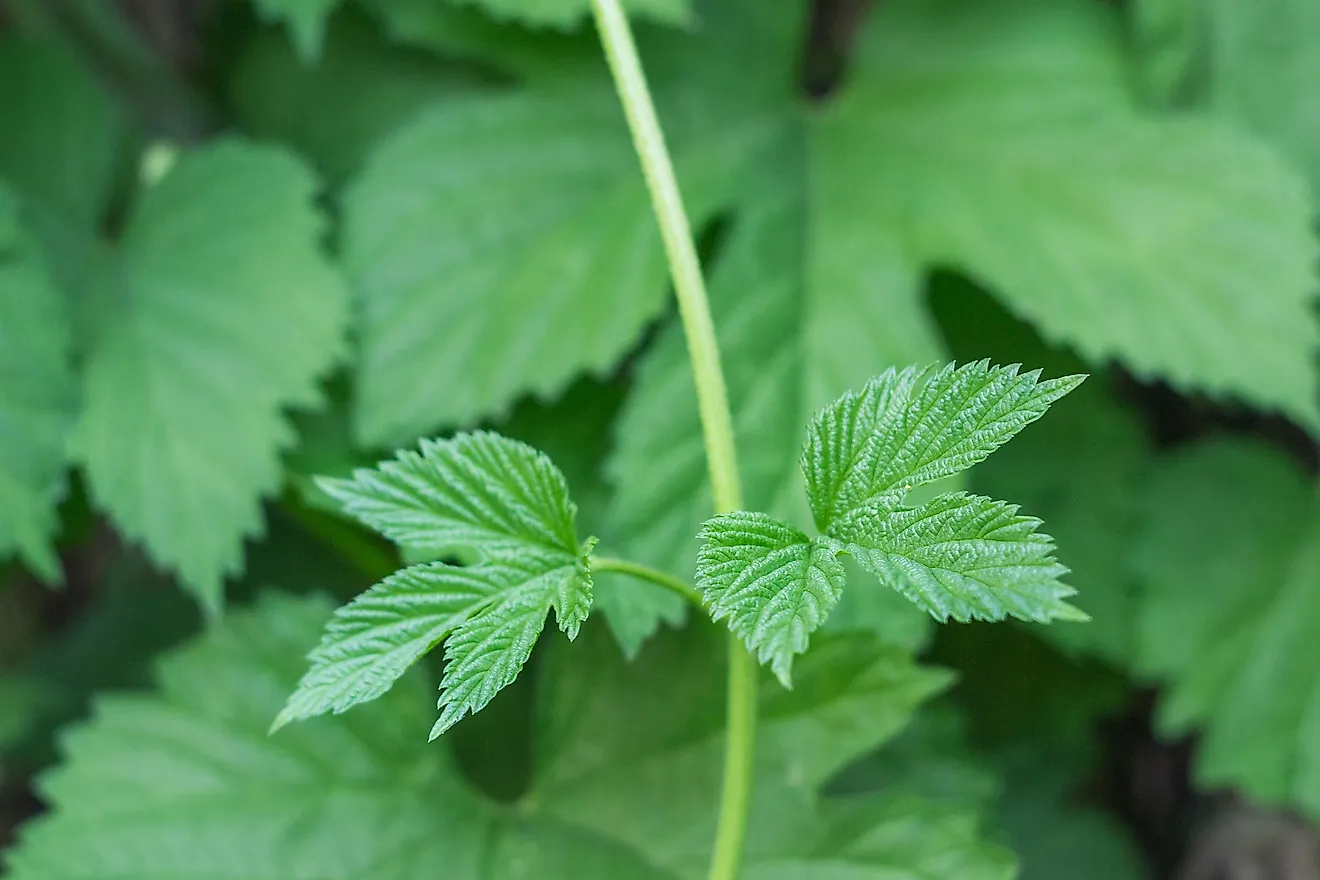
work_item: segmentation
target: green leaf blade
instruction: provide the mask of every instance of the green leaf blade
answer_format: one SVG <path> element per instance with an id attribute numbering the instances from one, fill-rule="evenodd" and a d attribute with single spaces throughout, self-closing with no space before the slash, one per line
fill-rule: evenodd
<path id="1" fill-rule="evenodd" d="M 589 613 L 593 599 L 589 557 L 595 539 L 577 544 L 575 512 L 563 474 L 545 455 L 524 443 L 486 431 L 460 434 L 447 440 L 423 440 L 418 451 L 406 450 L 373 469 L 359 469 L 351 479 L 324 479 L 320 484 L 348 513 L 406 548 L 431 551 L 463 547 L 478 551 L 483 560 L 466 568 L 427 562 L 398 572 L 339 610 L 310 659 L 313 665 L 273 726 L 331 711 L 337 713 L 379 696 L 422 655 L 444 640 L 446 663 L 431 740 L 439 736 L 466 715 L 479 711 L 520 673 L 542 631 L 547 614 L 554 608 L 560 629 L 573 639 Z"/>
<path id="2" fill-rule="evenodd" d="M 1000 620 L 1010 616 L 1043 623 L 1056 619 L 1083 620 L 1086 616 L 1062 600 L 1076 592 L 1058 580 L 1068 570 L 1053 559 L 1053 540 L 1036 531 L 1040 520 L 1018 515 L 1016 506 L 964 493 L 943 494 L 916 509 L 902 509 L 851 522 L 836 536 L 864 567 L 939 620 Z"/>
<path id="3" fill-rule="evenodd" d="M 890 370 L 867 383 L 861 392 L 849 393 L 821 411 L 811 422 L 802 455 L 802 467 L 816 524 L 825 533 L 855 511 L 871 506 L 896 505 L 908 490 L 957 473 L 982 460 L 1047 410 L 1048 406 L 1082 383 L 1082 375 L 1039 381 L 1039 371 L 1020 374 L 1018 365 L 992 368 L 987 360 L 958 367 L 951 363 L 941 368 Z"/>
<path id="4" fill-rule="evenodd" d="M 404 547 L 427 549 L 468 546 L 496 559 L 533 550 L 571 561 L 578 555 L 575 520 L 576 512 L 563 475 L 545 455 L 522 443 L 485 431 L 459 434 L 448 440 L 422 440 L 418 451 L 406 450 L 374 469 L 359 469 L 351 479 L 321 479 L 320 486 L 343 505 L 344 511 Z"/>
<path id="5" fill-rule="evenodd" d="M 279 452 L 294 439 L 283 409 L 318 403 L 317 380 L 342 353 L 349 298 L 342 280 L 321 251 L 323 218 L 314 206 L 315 180 L 305 167 L 285 151 L 227 139 L 181 156 L 170 172 L 143 195 L 121 243 L 115 264 L 99 280 L 93 336 L 83 372 L 83 411 L 71 441 L 74 455 L 85 465 L 92 495 L 129 537 L 142 541 L 156 562 L 177 572 L 213 614 L 221 608 L 223 578 L 240 568 L 243 538 L 263 528 L 259 498 L 279 488 Z"/>
<path id="6" fill-rule="evenodd" d="M 1277 152 L 1240 126 L 1186 113 L 1156 116 L 1133 101 L 1130 59 L 1115 9 L 1086 2 L 903 0 L 878 9 L 859 40 L 850 84 L 818 120 L 816 167 L 825 205 L 847 205 L 853 222 L 923 266 L 947 266 L 969 274 L 1052 342 L 1065 343 L 1097 365 L 1117 358 L 1139 376 L 1164 378 L 1176 386 L 1271 408 L 1313 428 L 1319 421 L 1314 353 L 1320 334 L 1314 312 L 1316 246 L 1306 182 Z M 1293 78 L 1290 61 L 1280 59 L 1280 78 Z M 1302 118 L 1278 104 L 1290 125 Z M 1295 95 L 1312 107 L 1308 88 Z M 1286 88 L 1272 84 L 1269 99 Z"/>
<path id="7" fill-rule="evenodd" d="M 585 565 L 547 570 L 536 568 L 519 572 L 517 580 L 504 585 L 495 600 L 464 624 L 445 644 L 446 665 L 439 703 L 441 714 L 431 730 L 430 739 L 434 740 L 468 714 L 474 714 L 486 706 L 502 688 L 513 682 L 525 664 L 544 626 L 546 616 L 552 605 L 558 605 L 559 625 L 573 639 L 591 604 L 591 579 Z"/>
<path id="8" fill-rule="evenodd" d="M 841 547 L 831 539 L 813 539 L 768 515 L 743 511 L 714 517 L 701 529 L 696 581 L 714 620 L 726 622 L 763 664 L 768 662 L 783 685 L 790 687 L 792 657 L 807 650 L 810 634 L 820 627 L 837 602 L 843 585 L 844 570 L 836 555 Z"/>
<path id="9" fill-rule="evenodd" d="M 64 440 L 75 417 L 76 385 L 71 363 L 72 334 L 66 300 L 54 286 L 35 240 L 20 223 L 18 199 L 0 182 L 0 559 L 14 551 L 35 574 L 49 583 L 59 580 L 60 566 L 50 542 L 57 524 L 56 505 L 63 490 Z"/>
<path id="10" fill-rule="evenodd" d="M 1314 636 L 1320 613 L 1320 516 L 1313 482 L 1278 450 L 1253 439 L 1213 438 L 1167 454 L 1151 472 L 1134 558 L 1140 582 L 1136 666 L 1167 685 L 1156 719 L 1162 733 L 1178 736 L 1198 727 L 1203 730 L 1193 768 L 1196 779 L 1209 788 L 1233 784 L 1261 802 L 1298 807 L 1312 817 L 1320 816 L 1320 754 L 1315 733 L 1320 711 L 1320 641 Z"/>
<path id="11" fill-rule="evenodd" d="M 425 653 L 469 619 L 476 609 L 496 592 L 505 579 L 483 567 L 465 568 L 429 562 L 400 570 L 335 612 L 319 644 L 308 656 L 311 666 L 273 724 L 272 731 L 292 721 L 327 713 L 341 714 L 356 705 L 379 698 Z"/>

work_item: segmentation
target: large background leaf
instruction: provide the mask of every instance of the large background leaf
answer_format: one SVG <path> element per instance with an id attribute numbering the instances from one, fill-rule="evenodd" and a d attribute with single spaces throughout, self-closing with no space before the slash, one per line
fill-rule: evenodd
<path id="1" fill-rule="evenodd" d="M 537 877 L 682 879 L 701 875 L 713 820 L 721 750 L 721 698 L 705 673 L 718 664 L 722 641 L 711 627 L 696 627 L 656 648 L 645 667 L 626 665 L 602 633 L 556 657 L 542 702 L 534 782 L 515 815 L 499 810 L 466 783 L 445 746 L 401 752 L 396 745 L 426 718 L 429 687 L 412 673 L 380 700 L 336 719 L 319 719 L 267 737 L 264 730 L 298 672 L 297 646 L 315 635 L 329 613 L 324 603 L 270 596 L 162 664 L 159 695 L 103 699 L 94 720 L 69 738 L 69 764 L 47 776 L 42 788 L 56 805 L 54 814 L 30 828 L 9 859 L 15 880 L 43 877 L 94 878 L 110 873 L 168 878 L 214 875 L 305 877 L 344 875 L 371 880 L 433 877 L 514 880 L 534 865 Z M 800 668 L 803 687 L 795 694 L 778 693 L 766 698 L 753 849 L 759 860 L 810 857 L 802 848 L 830 825 L 828 813 L 813 819 L 814 788 L 840 764 L 895 732 L 917 702 L 940 685 L 943 676 L 918 670 L 896 653 L 878 654 L 862 644 L 837 643 Z M 1008 876 L 1004 855 L 976 843 L 966 814 L 916 829 L 868 800 L 861 825 L 853 811 L 849 838 L 832 835 L 833 847 L 851 851 L 839 861 L 887 864 L 901 877 L 920 877 L 923 866 L 952 858 L 996 878 Z M 903 808 L 906 815 L 924 809 L 918 800 Z"/>
<path id="2" fill-rule="evenodd" d="M 64 442 L 75 412 L 76 384 L 70 362 L 71 330 L 67 304 L 51 278 L 40 248 L 21 223 L 18 199 L 0 182 L 0 556 L 17 552 L 26 564 L 47 581 L 59 578 L 59 566 L 50 542 L 57 521 L 55 507 L 63 488 Z"/>
<path id="3" fill-rule="evenodd" d="M 163 180 L 145 193 L 119 247 L 116 262 L 98 284 L 98 324 L 82 377 L 84 408 L 72 442 L 86 468 L 92 493 L 128 536 L 142 541 L 155 560 L 179 573 L 210 610 L 221 606 L 223 578 L 240 570 L 243 537 L 260 532 L 262 520 L 258 499 L 280 485 L 279 451 L 293 440 L 283 407 L 314 405 L 319 398 L 315 380 L 340 354 L 348 301 L 342 282 L 320 251 L 322 219 L 313 205 L 314 179 L 302 165 L 284 151 L 230 140 L 184 156 Z"/>

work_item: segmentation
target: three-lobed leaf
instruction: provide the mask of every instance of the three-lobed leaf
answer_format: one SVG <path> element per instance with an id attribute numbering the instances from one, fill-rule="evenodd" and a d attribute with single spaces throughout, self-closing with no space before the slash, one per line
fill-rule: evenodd
<path id="1" fill-rule="evenodd" d="M 1020 373 L 1017 366 L 995 367 L 982 361 L 960 366 L 889 371 L 823 409 L 809 424 L 801 460 L 810 506 L 822 537 L 813 538 L 767 514 L 741 512 L 715 517 L 702 529 L 696 583 L 716 620 L 724 620 L 788 686 L 793 655 L 806 652 L 810 634 L 821 626 L 838 600 L 845 576 L 838 554 L 851 554 L 863 567 L 937 619 L 1086 620 L 1086 616 L 1062 600 L 1076 592 L 1059 580 L 1068 570 L 1054 559 L 1054 541 L 1037 531 L 1039 519 L 1018 515 L 1016 506 L 962 493 L 942 494 L 917 507 L 904 506 L 908 491 L 957 473 L 984 459 L 1082 381 L 1082 375 L 1041 381 L 1038 372 Z"/>
<path id="2" fill-rule="evenodd" d="M 417 564 L 395 573 L 337 611 L 317 648 L 309 656 L 311 666 L 273 726 L 329 712 L 339 714 L 360 703 L 376 699 L 428 651 L 444 641 L 446 665 L 440 686 L 439 715 L 430 735 L 433 740 L 467 714 L 479 711 L 522 670 L 553 608 L 560 629 L 573 639 L 588 615 L 592 599 L 592 581 L 587 557 L 593 542 L 577 544 L 575 512 L 564 478 L 547 457 L 526 445 L 487 431 L 422 442 L 419 451 L 406 450 L 374 469 L 359 469 L 351 479 L 322 479 L 321 486 L 351 515 L 408 549 L 431 552 L 465 547 L 482 557 L 466 568 L 435 561 Z"/>

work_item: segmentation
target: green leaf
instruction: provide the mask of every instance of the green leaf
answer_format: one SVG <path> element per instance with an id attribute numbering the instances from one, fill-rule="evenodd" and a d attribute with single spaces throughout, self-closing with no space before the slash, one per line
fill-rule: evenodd
<path id="1" fill-rule="evenodd" d="M 581 373 L 600 375 L 615 365 L 667 302 L 667 271 L 646 190 L 608 72 L 596 61 L 564 63 L 569 71 L 543 85 L 440 103 L 387 138 L 374 152 L 345 199 L 345 258 L 359 295 L 361 326 L 355 428 L 365 444 L 403 444 L 440 426 L 467 424 L 502 412 L 523 393 L 550 398 Z M 689 214 L 700 225 L 726 202 L 751 153 L 770 135 L 757 100 L 760 84 L 745 85 L 736 76 L 746 48 L 724 57 L 725 42 L 657 35 L 646 43 L 656 76 L 656 99 L 681 177 Z M 703 138 L 710 117 L 726 119 L 718 141 Z M 738 27 L 717 17 L 710 27 L 717 35 Z M 710 88 L 710 78 L 719 75 L 738 87 Z"/>
<path id="2" fill-rule="evenodd" d="M 834 536 L 868 570 L 937 619 L 965 621 L 972 619 L 1000 620 L 1008 616 L 1044 623 L 1054 620 L 1086 620 L 1086 616 L 1062 600 L 1076 593 L 1057 579 L 1069 571 L 1053 558 L 1054 544 L 1048 536 L 1035 532 L 1041 521 L 1017 514 L 1017 506 L 973 495 L 950 492 L 914 509 L 899 509 L 865 521 L 855 520 L 836 530 Z"/>
<path id="3" fill-rule="evenodd" d="M 451 880 L 517 880 L 531 867 L 545 880 L 685 880 L 704 876 L 717 804 L 722 748 L 722 697 L 718 674 L 724 641 L 712 626 L 700 625 L 654 640 L 642 663 L 627 664 L 600 628 L 585 630 L 581 645 L 549 655 L 538 690 L 536 765 L 531 790 L 512 807 L 494 805 L 470 786 L 443 741 L 429 749 L 398 748 L 423 719 L 426 685 L 417 674 L 404 675 L 389 695 L 354 712 L 265 735 L 267 722 L 297 674 L 291 658 L 322 626 L 329 612 L 321 602 L 267 596 L 161 664 L 158 694 L 104 697 L 92 722 L 68 734 L 66 765 L 42 778 L 41 790 L 53 809 L 23 830 L 20 844 L 6 855 L 14 879 L 133 877 L 351 877 L 366 880 L 424 880 L 440 871 Z M 879 650 L 865 639 L 825 639 L 801 664 L 797 691 L 767 691 L 763 704 L 747 871 L 782 871 L 813 856 L 892 876 L 919 878 L 941 865 L 968 867 L 959 877 L 1001 879 L 1002 853 L 975 843 L 970 822 L 896 792 L 863 801 L 821 801 L 815 787 L 837 768 L 891 736 L 946 676 L 916 668 L 902 652 Z"/>
<path id="4" fill-rule="evenodd" d="M 891 370 L 867 383 L 861 392 L 847 394 L 819 412 L 808 427 L 801 463 L 816 526 L 825 532 L 848 530 L 856 517 L 895 506 L 909 490 L 959 472 L 980 461 L 1045 412 L 1049 405 L 1077 387 L 1085 377 L 1076 375 L 1039 382 L 1039 371 L 1019 375 L 1017 366 L 991 367 L 987 360 L 958 367 L 951 363 L 941 368 Z"/>
<path id="5" fill-rule="evenodd" d="M 597 35 L 589 30 L 573 32 L 539 29 L 511 20 L 494 20 L 475 5 L 427 0 L 357 0 L 357 5 L 376 20 L 381 30 L 396 43 L 443 56 L 477 62 L 509 76 L 545 82 L 571 76 L 580 70 L 584 61 L 590 64 L 599 60 L 600 50 Z"/>
<path id="6" fill-rule="evenodd" d="M 50 542 L 57 525 L 56 505 L 64 490 L 65 436 L 72 423 L 76 404 L 76 385 L 71 366 L 71 327 L 65 299 L 55 288 L 38 247 L 20 221 L 18 199 L 0 181 L 0 559 L 16 552 L 27 566 L 48 583 L 61 579 L 60 565 Z"/>
<path id="7" fill-rule="evenodd" d="M 316 379 L 341 352 L 347 302 L 345 287 L 320 250 L 322 219 L 312 204 L 315 182 L 305 168 L 283 151 L 234 141 L 225 141 L 182 156 L 165 178 L 144 193 L 119 246 L 118 257 L 99 283 L 98 319 L 82 376 L 84 408 L 72 440 L 74 452 L 85 466 L 92 494 L 127 536 L 142 541 L 157 563 L 177 571 L 212 613 L 222 606 L 222 579 L 240 568 L 243 538 L 262 530 L 259 498 L 280 486 L 279 451 L 293 439 L 282 408 L 317 403 Z"/>
<path id="8" fill-rule="evenodd" d="M 1205 729 L 1196 756 L 1195 775 L 1205 787 L 1235 785 L 1259 801 L 1296 806 L 1320 817 L 1320 751 L 1314 731 L 1320 707 L 1320 642 L 1314 634 L 1320 615 L 1320 514 L 1307 479 L 1279 453 L 1253 441 L 1210 440 L 1170 455 L 1148 480 L 1145 523 L 1135 553 L 1136 568 L 1143 579 L 1137 650 L 1138 669 L 1168 683 L 1157 719 L 1164 733 L 1180 736 L 1195 725 Z"/>
<path id="9" fill-rule="evenodd" d="M 799 261 L 803 257 L 804 193 L 783 183 L 784 173 L 767 165 L 761 193 L 734 218 L 727 243 L 712 275 L 710 296 L 721 346 L 735 431 L 746 506 L 798 523 L 809 517 L 802 494 L 798 463 L 802 426 L 828 401 L 900 360 L 927 360 L 940 354 L 934 335 L 909 322 L 890 291 L 903 289 L 896 278 L 872 271 L 873 288 L 856 289 L 856 298 L 842 285 L 804 288 Z M 636 386 L 626 402 L 615 432 L 615 448 L 606 465 L 616 487 L 609 517 L 626 555 L 684 576 L 693 570 L 698 545 L 691 539 L 712 510 L 701 429 L 681 326 L 672 322 L 639 365 Z M 874 269 L 873 251 L 850 263 L 863 274 Z M 857 318 L 859 307 L 886 314 L 884 321 Z M 839 333 L 870 333 L 873 345 Z M 786 148 L 786 161 L 799 154 Z"/>
<path id="10" fill-rule="evenodd" d="M 613 364 L 664 302 L 664 263 L 636 163 L 612 92 L 599 89 L 568 96 L 518 94 L 457 100 L 437 106 L 387 139 L 373 154 L 346 199 L 346 261 L 358 290 L 362 316 L 356 428 L 362 442 L 380 445 L 405 442 L 438 426 L 466 423 L 501 410 L 526 390 L 550 396 L 582 370 L 601 371 Z M 499 176 L 479 175 L 473 162 L 499 164 Z"/>
<path id="11" fill-rule="evenodd" d="M 355 173 L 380 138 L 417 114 L 424 107 L 436 101 L 469 92 L 487 80 L 462 64 L 420 52 L 404 51 L 390 45 L 370 24 L 350 15 L 336 15 L 330 22 L 318 62 L 312 67 L 303 63 L 281 34 L 264 30 L 256 34 L 239 56 L 227 84 L 227 96 L 243 129 L 254 137 L 276 139 L 295 147 L 313 162 L 331 184 L 339 185 Z"/>
<path id="12" fill-rule="evenodd" d="M 1267 138 L 1308 175 L 1313 193 L 1320 196 L 1320 113 L 1313 99 L 1313 85 L 1320 76 L 1320 59 L 1314 49 L 1320 40 L 1320 8 L 1304 0 L 1265 0 L 1259 3 L 1239 4 L 1219 0 L 1207 5 L 1205 27 L 1214 37 L 1207 64 L 1210 68 L 1207 105 L 1213 110 L 1245 124 Z"/>
<path id="13" fill-rule="evenodd" d="M 1192 117 L 1153 118 L 1135 108 L 1113 10 L 1084 0 L 1001 0 L 984 3 L 905 1 L 880 6 L 858 51 L 851 87 L 843 91 L 819 126 L 815 159 L 824 201 L 848 204 L 860 237 L 891 232 L 912 261 L 955 267 L 984 282 L 1018 314 L 1030 319 L 1048 340 L 1067 342 L 1094 363 L 1117 357 L 1140 376 L 1164 377 L 1179 388 L 1241 398 L 1311 425 L 1317 424 L 1316 323 L 1311 304 L 1315 283 L 1316 243 L 1310 227 L 1311 210 L 1302 181 L 1264 145 L 1229 125 Z"/>
<path id="14" fill-rule="evenodd" d="M 1195 0 L 1136 0 L 1128 9 L 1137 76 L 1137 83 L 1145 95 L 1155 103 L 1174 106 L 1184 103 L 1204 85 L 1199 81 L 1204 71 L 1199 69 L 1206 46 L 1205 11 L 1216 4 Z"/>
<path id="15" fill-rule="evenodd" d="M 1320 75 L 1320 60 L 1313 49 L 1320 38 L 1320 9 L 1305 0 L 1268 0 L 1247 4 L 1221 0 L 1190 2 L 1186 0 L 1143 0 L 1132 9 L 1139 37 L 1137 60 L 1159 97 L 1188 104 L 1239 124 L 1270 142 L 1308 176 L 1313 194 L 1320 194 L 1320 115 L 1312 98 L 1313 84 Z M 1178 92 L 1158 88 L 1170 79 L 1182 87 Z"/>
<path id="16" fill-rule="evenodd" d="M 559 561 L 577 559 L 579 549 L 575 524 L 576 510 L 562 474 L 546 456 L 527 445 L 490 432 L 461 433 L 447 440 L 422 440 L 418 451 L 405 450 L 373 469 L 358 469 L 351 479 L 322 479 L 319 485 L 343 506 L 344 511 L 402 546 L 420 549 L 470 547 L 491 559 L 518 560 L 533 554 Z"/>
<path id="17" fill-rule="evenodd" d="M 1002 762 L 1007 765 L 1002 793 L 994 810 L 1007 842 L 1022 861 L 1019 880 L 1055 880 L 1060 877 L 1081 880 L 1146 880 L 1155 875 L 1130 831 L 1108 811 L 1095 804 L 1086 803 L 1083 790 L 1089 780 L 1067 760 L 1051 753 L 1049 744 L 1025 744 Z"/>
<path id="18" fill-rule="evenodd" d="M 444 640 L 446 662 L 439 703 L 441 715 L 430 733 L 433 740 L 467 714 L 479 711 L 522 670 L 553 606 L 561 630 L 573 639 L 590 611 L 593 585 L 587 557 L 595 540 L 577 544 L 575 510 L 562 474 L 545 455 L 526 445 L 490 432 L 476 432 L 441 441 L 423 441 L 419 452 L 405 450 L 373 470 L 359 469 L 351 479 L 323 479 L 320 484 L 351 515 L 405 547 L 425 550 L 464 547 L 477 551 L 484 559 L 469 568 L 426 562 L 395 573 L 337 611 L 317 648 L 310 654 L 311 667 L 273 726 L 330 712 L 339 713 L 380 696 L 423 655 Z"/>
<path id="19" fill-rule="evenodd" d="M 509 418 L 499 424 L 499 431 L 544 452 L 564 473 L 577 507 L 581 532 L 600 536 L 603 547 L 611 546 L 614 528 L 607 515 L 611 492 L 602 468 L 608 456 L 613 423 L 627 391 L 626 385 L 618 380 L 608 384 L 586 379 L 577 381 L 563 396 L 550 405 L 526 398 L 517 405 Z M 634 658 L 642 642 L 652 635 L 660 624 L 678 625 L 686 616 L 688 604 L 681 596 L 645 581 L 611 572 L 592 572 L 593 608 L 604 615 L 626 655 Z"/>
<path id="20" fill-rule="evenodd" d="M 446 662 L 439 705 L 443 712 L 430 733 L 433 740 L 467 714 L 482 710 L 500 689 L 512 682 L 525 664 L 553 605 L 561 629 L 574 639 L 591 605 L 591 578 L 584 559 L 547 571 L 535 556 L 529 566 L 507 561 L 460 568 L 440 563 L 421 563 L 392 575 L 336 612 L 319 646 L 308 656 L 312 666 L 274 723 L 275 730 L 289 722 L 331 712 L 339 714 L 356 705 L 379 697 L 423 655 L 444 640 Z"/>
<path id="21" fill-rule="evenodd" d="M 1124 667 L 1133 655 L 1135 598 L 1128 558 L 1137 527 L 1142 480 L 1149 455 L 1147 437 L 1135 417 L 1115 400 L 1108 384 L 1093 379 L 1050 409 L 1050 415 L 972 471 L 973 488 L 992 497 L 1010 497 L 1044 519 L 1070 571 L 1068 582 L 1079 590 L 1075 604 L 1092 619 L 1087 626 L 1048 627 L 1037 634 L 1070 653 L 1093 654 Z"/>
<path id="22" fill-rule="evenodd" d="M 81 291 L 94 254 L 96 240 L 128 136 L 124 115 L 70 47 L 51 40 L 25 40 L 12 31 L 0 39 L 0 81 L 6 84 L 0 95 L 0 175 L 21 198 L 33 230 L 50 255 L 52 269 L 60 283 Z"/>
<path id="23" fill-rule="evenodd" d="M 702 546 L 698 556 L 696 584 L 715 621 L 722 621 L 754 651 L 762 664 L 769 662 L 783 686 L 790 687 L 792 656 L 806 652 L 810 634 L 820 627 L 838 600 L 844 581 L 843 567 L 837 556 L 842 548 L 834 540 L 810 537 L 766 514 L 745 511 L 717 516 L 704 525 L 699 536 Z"/>
<path id="24" fill-rule="evenodd" d="M 1011 880 L 1017 876 L 1014 860 L 1008 852 L 986 845 L 978 838 L 976 816 L 964 808 L 930 803 L 915 797 L 894 794 L 851 798 L 830 805 L 830 818 L 810 854 L 799 858 L 770 860 L 750 866 L 745 876 L 750 880 L 922 880 L 929 878 L 958 878 L 962 880 Z"/>
<path id="25" fill-rule="evenodd" d="M 578 644 L 549 656 L 538 690 L 538 736 L 534 751 L 537 769 L 525 802 L 536 805 L 547 816 L 622 842 L 673 877 L 705 877 L 717 815 L 723 753 L 724 696 L 720 681 L 727 651 L 719 631 L 708 623 L 693 621 L 681 632 L 666 631 L 648 643 L 637 661 L 629 663 L 590 626 Z M 906 722 L 915 706 L 947 683 L 945 674 L 915 667 L 906 652 L 880 647 L 871 638 L 821 636 L 794 669 L 795 689 L 786 692 L 766 674 L 762 679 L 746 871 L 759 862 L 815 855 L 828 807 L 818 788 L 844 766 L 891 738 Z M 905 864 L 900 843 L 890 853 L 898 864 Z"/>
<path id="26" fill-rule="evenodd" d="M 1038 382 L 1038 371 L 1019 376 L 1017 367 L 1002 368 L 979 362 L 961 367 L 891 370 L 822 410 L 808 427 L 801 461 L 813 515 L 824 536 L 815 539 L 767 514 L 742 512 L 714 517 L 701 529 L 696 581 L 715 620 L 724 620 L 788 686 L 792 656 L 806 651 L 809 634 L 822 625 L 841 595 L 845 569 L 836 557 L 843 552 L 938 620 L 1002 619 L 1009 616 L 1045 623 L 1055 619 L 1086 620 L 1086 616 L 1062 600 L 1076 592 L 1058 580 L 1068 570 L 1054 559 L 1052 539 L 1036 532 L 1039 519 L 1017 515 L 1017 506 L 961 493 L 943 494 L 916 508 L 902 506 L 912 488 L 955 474 L 986 457 L 1083 380 L 1080 376 Z"/>
<path id="27" fill-rule="evenodd" d="M 272 22 L 283 22 L 288 28 L 299 55 L 305 63 L 319 62 L 328 18 L 332 10 L 339 4 L 340 0 L 253 0 L 262 18 Z"/>

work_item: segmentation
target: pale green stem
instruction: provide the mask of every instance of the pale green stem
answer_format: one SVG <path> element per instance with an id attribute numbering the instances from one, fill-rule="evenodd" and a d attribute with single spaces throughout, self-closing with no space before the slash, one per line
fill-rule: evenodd
<path id="1" fill-rule="evenodd" d="M 692 236 L 672 166 L 628 24 L 618 0 L 592 0 L 596 23 L 642 166 L 669 261 L 695 382 L 715 511 L 721 513 L 741 509 L 742 502 L 731 417 L 709 305 Z M 758 670 L 754 659 L 736 637 L 730 636 L 729 649 L 726 746 L 722 795 L 713 856 L 709 873 L 710 880 L 734 880 L 738 876 L 748 821 L 755 740 Z"/>
<path id="2" fill-rule="evenodd" d="M 681 596 L 699 609 L 702 607 L 702 596 L 695 588 L 686 582 L 657 569 L 627 560 L 613 557 L 603 557 L 591 556 L 590 567 L 593 572 L 610 571 L 623 574 L 655 584 Z"/>

